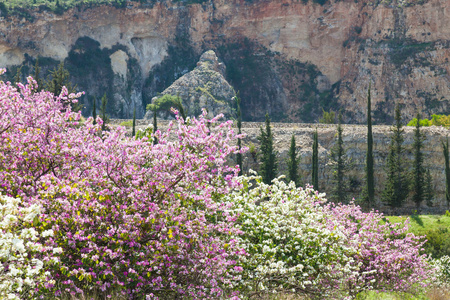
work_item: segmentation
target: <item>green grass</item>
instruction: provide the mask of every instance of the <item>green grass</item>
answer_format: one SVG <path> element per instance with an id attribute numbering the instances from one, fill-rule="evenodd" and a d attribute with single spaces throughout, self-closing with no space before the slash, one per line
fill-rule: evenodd
<path id="1" fill-rule="evenodd" d="M 446 300 L 450 299 L 450 291 L 445 290 L 441 289 L 434 288 L 429 290 L 426 294 L 422 294 L 416 295 L 406 293 L 380 292 L 373 291 L 367 292 L 363 294 L 359 294 L 356 299 L 359 300 L 404 300 L 408 299 L 413 300 Z"/>
<path id="2" fill-rule="evenodd" d="M 426 295 L 414 295 L 403 293 L 385 292 L 381 292 L 371 291 L 366 293 L 358 295 L 356 299 L 359 300 L 404 300 L 408 299 L 413 300 L 427 300 L 432 299 Z"/>
<path id="3" fill-rule="evenodd" d="M 133 125 L 133 120 L 130 120 L 122 122 L 118 125 L 128 127 L 132 127 Z"/>
<path id="4" fill-rule="evenodd" d="M 409 217 L 410 219 L 410 227 L 409 231 L 415 234 L 420 235 L 425 235 L 427 231 L 432 230 L 437 230 L 441 228 L 450 228 L 450 216 L 446 215 L 411 215 L 413 216 L 387 216 L 386 218 L 392 223 L 402 223 Z"/>
<path id="5" fill-rule="evenodd" d="M 409 232 L 411 232 L 418 236 L 424 236 L 428 240 L 424 245 L 425 253 L 429 254 L 434 258 L 439 258 L 445 255 L 450 255 L 450 213 L 447 212 L 445 215 L 418 215 L 414 214 L 410 216 L 410 225 Z M 404 222 L 407 218 L 406 216 L 390 216 L 386 217 L 389 222 L 394 223 Z"/>

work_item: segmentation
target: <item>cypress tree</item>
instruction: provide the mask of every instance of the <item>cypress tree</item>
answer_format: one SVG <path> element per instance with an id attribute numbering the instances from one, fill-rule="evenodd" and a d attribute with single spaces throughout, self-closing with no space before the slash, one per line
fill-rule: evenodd
<path id="1" fill-rule="evenodd" d="M 443 153 L 445 160 L 445 166 L 446 184 L 446 200 L 449 208 L 450 206 L 450 167 L 449 148 L 449 144 L 448 135 L 445 144 L 443 140 L 442 143 L 443 149 Z"/>
<path id="2" fill-rule="evenodd" d="M 432 178 L 431 173 L 429 168 L 428 168 L 425 175 L 425 176 L 424 197 L 426 201 L 427 206 L 432 207 L 433 205 L 434 192 L 432 182 Z"/>
<path id="3" fill-rule="evenodd" d="M 93 124 L 95 125 L 97 124 L 96 119 L 97 119 L 96 104 L 96 99 L 94 96 L 93 101 L 93 108 L 92 112 L 93 120 Z"/>
<path id="4" fill-rule="evenodd" d="M 414 131 L 414 141 L 413 145 L 414 153 L 413 177 L 413 200 L 416 204 L 417 207 L 419 207 L 424 198 L 425 188 L 425 169 L 423 165 L 423 155 L 422 151 L 423 145 L 425 138 L 424 134 L 420 130 L 420 115 L 418 112 L 417 117 L 417 122 L 416 127 Z"/>
<path id="5" fill-rule="evenodd" d="M 157 129 L 157 112 L 155 108 L 153 115 L 153 133 L 156 133 Z M 156 137 L 154 136 L 153 144 L 155 145 L 158 144 L 158 141 Z"/>
<path id="6" fill-rule="evenodd" d="M 338 119 L 337 134 L 337 138 L 336 142 L 332 148 L 331 147 L 330 156 L 332 163 L 333 172 L 332 179 L 333 186 L 331 195 L 331 199 L 336 202 L 344 203 L 348 199 L 346 191 L 348 184 L 345 180 L 345 172 L 349 169 L 351 165 L 351 161 L 346 157 L 342 135 L 343 131 L 342 126 L 342 116 L 343 115 L 339 114 Z"/>
<path id="7" fill-rule="evenodd" d="M 17 68 L 16 74 L 14 78 L 14 83 L 17 87 L 17 83 L 20 83 L 22 80 L 22 66 L 18 67 L 20 68 Z"/>
<path id="8" fill-rule="evenodd" d="M 374 202 L 374 173 L 373 150 L 373 138 L 372 131 L 371 108 L 371 84 L 369 83 L 368 95 L 367 108 L 367 127 L 368 131 L 367 138 L 367 144 L 366 167 L 366 187 L 365 196 L 367 203 L 369 207 L 373 206 Z"/>
<path id="9" fill-rule="evenodd" d="M 132 137 L 135 137 L 136 133 L 135 131 L 136 123 L 136 108 L 134 108 L 133 115 L 132 130 Z"/>
<path id="10" fill-rule="evenodd" d="M 313 136 L 313 142 L 312 161 L 312 184 L 315 190 L 318 190 L 319 186 L 318 185 L 318 136 L 317 127 L 316 129 Z"/>
<path id="11" fill-rule="evenodd" d="M 105 93 L 101 100 L 101 112 L 100 110 L 102 121 L 103 119 L 102 129 L 103 131 L 107 130 L 107 126 L 106 125 L 109 121 L 109 119 L 106 113 L 106 108 L 107 102 L 108 102 L 106 93 Z"/>
<path id="12" fill-rule="evenodd" d="M 261 153 L 262 157 L 261 160 L 261 164 L 260 175 L 262 176 L 263 182 L 267 184 L 271 184 L 271 182 L 275 177 L 277 172 L 277 168 L 276 153 L 273 148 L 273 135 L 271 131 L 270 120 L 269 116 L 266 112 L 265 121 L 265 131 L 261 125 L 260 130 L 260 134 L 258 138 L 261 144 Z"/>
<path id="13" fill-rule="evenodd" d="M 58 97 L 61 93 L 63 86 L 67 88 L 69 94 L 75 92 L 76 87 L 72 87 L 72 85 L 69 79 L 70 75 L 68 71 L 64 66 L 64 62 L 61 62 L 58 67 L 51 71 L 46 84 L 46 90 L 53 93 L 54 97 Z M 81 109 L 81 105 L 78 103 L 74 103 L 69 100 L 67 102 L 63 103 L 66 107 L 70 105 L 73 111 L 78 111 Z"/>
<path id="14" fill-rule="evenodd" d="M 287 164 L 288 168 L 288 182 L 293 181 L 297 187 L 301 185 L 301 180 L 298 167 L 301 159 L 297 151 L 296 143 L 295 139 L 295 135 L 293 134 L 291 138 L 290 148 L 289 148 Z"/>
<path id="15" fill-rule="evenodd" d="M 241 105 L 241 100 L 238 93 L 237 97 L 236 95 L 237 113 L 237 122 L 238 132 L 239 136 L 242 132 L 241 131 L 242 124 Z M 242 146 L 241 143 L 241 138 L 238 138 L 238 139 L 237 143 L 239 152 L 237 153 L 236 158 L 236 162 L 239 167 L 239 175 L 240 177 L 243 173 L 243 160 L 242 155 L 240 152 Z"/>
<path id="16" fill-rule="evenodd" d="M 39 60 L 37 57 L 36 62 L 34 68 L 34 73 L 33 78 L 36 82 L 38 86 L 35 92 L 39 92 L 42 91 L 43 87 L 44 87 L 44 83 L 40 76 L 41 67 L 39 65 Z"/>
<path id="17" fill-rule="evenodd" d="M 389 148 L 389 152 L 386 165 L 387 179 L 382 195 L 382 201 L 393 207 L 401 207 L 408 197 L 409 191 L 409 184 L 408 177 L 404 162 L 404 152 L 405 150 L 403 144 L 404 140 L 403 133 L 404 135 L 403 125 L 401 121 L 401 117 L 399 105 L 397 103 L 395 110 L 395 124 L 391 130 L 392 131 L 391 142 Z"/>

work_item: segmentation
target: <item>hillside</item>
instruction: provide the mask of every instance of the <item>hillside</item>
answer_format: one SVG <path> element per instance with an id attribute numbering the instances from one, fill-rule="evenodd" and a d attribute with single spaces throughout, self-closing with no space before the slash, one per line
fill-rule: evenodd
<path id="1" fill-rule="evenodd" d="M 101 6 L 101 1 L 91 1 L 82 6 L 73 1 L 60 0 L 49 6 L 38 5 L 21 8 L 26 1 L 3 1 L 12 8 L 14 3 L 21 4 L 14 10 L 3 12 L 0 27 L 0 65 L 9 69 L 9 80 L 13 77 L 18 66 L 22 66 L 24 76 L 32 72 L 37 56 L 45 74 L 63 60 L 79 88 L 86 91 L 83 101 L 85 115 L 89 114 L 94 97 L 99 98 L 106 92 L 110 100 L 108 110 L 113 117 L 129 118 L 136 106 L 138 118 L 144 115 L 144 107 L 155 96 L 166 89 L 178 78 L 194 69 L 201 54 L 210 49 L 214 50 L 227 67 L 226 79 L 241 96 L 244 121 L 261 121 L 267 110 L 274 121 L 316 122 L 323 109 L 343 109 L 346 123 L 363 123 L 368 84 L 372 81 L 374 120 L 379 124 L 390 123 L 394 105 L 397 101 L 403 106 L 402 113 L 410 118 L 419 109 L 427 116 L 433 113 L 450 113 L 448 102 L 450 93 L 450 30 L 449 5 L 447 0 L 399 1 L 395 0 L 377 1 L 368 0 L 352 1 L 245 0 L 173 1 L 167 0 L 113 1 Z M 56 3 L 63 7 L 56 12 Z"/>

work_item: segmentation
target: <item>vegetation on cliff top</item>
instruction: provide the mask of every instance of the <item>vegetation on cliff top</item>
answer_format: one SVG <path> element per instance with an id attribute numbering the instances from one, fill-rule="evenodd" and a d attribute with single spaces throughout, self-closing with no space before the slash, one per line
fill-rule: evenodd
<path id="1" fill-rule="evenodd" d="M 420 126 L 440 126 L 449 127 L 450 125 L 450 115 L 439 115 L 433 114 L 430 119 L 423 119 L 419 120 Z M 417 118 L 413 118 L 407 125 L 408 126 L 416 126 L 417 124 Z"/>
<path id="2" fill-rule="evenodd" d="M 160 1 L 154 0 L 55 0 L 0 0 L 0 6 L 1 16 L 7 15 L 10 13 L 22 16 L 27 17 L 26 10 L 34 9 L 38 9 L 41 11 L 51 11 L 57 14 L 61 14 L 68 9 L 75 7 L 90 7 L 102 5 L 112 5 L 117 8 L 125 8 L 128 2 L 134 2 L 152 5 Z M 173 2 L 182 2 L 186 4 L 202 3 L 207 1 L 205 0 L 173 0 Z"/>

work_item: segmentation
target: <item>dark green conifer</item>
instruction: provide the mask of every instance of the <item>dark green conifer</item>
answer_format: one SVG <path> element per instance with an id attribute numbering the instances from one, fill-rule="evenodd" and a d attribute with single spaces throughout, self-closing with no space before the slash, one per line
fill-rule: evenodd
<path id="1" fill-rule="evenodd" d="M 290 148 L 289 148 L 287 164 L 288 168 L 288 182 L 293 181 L 298 188 L 301 184 L 301 178 L 299 172 L 299 166 L 301 157 L 300 157 L 296 146 L 295 135 L 293 134 L 291 138 Z"/>
<path id="2" fill-rule="evenodd" d="M 432 207 L 433 205 L 434 192 L 431 173 L 429 167 L 426 171 L 425 178 L 424 198 L 425 198 L 427 206 Z"/>
<path id="3" fill-rule="evenodd" d="M 53 93 L 54 97 L 58 97 L 61 93 L 63 86 L 67 88 L 69 94 L 75 92 L 76 87 L 73 87 L 70 81 L 70 75 L 68 71 L 64 66 L 64 62 L 61 62 L 58 67 L 51 71 L 46 84 L 46 90 Z M 68 102 L 62 103 L 66 106 L 70 105 L 73 111 L 77 111 L 81 110 L 81 105 L 78 103 L 74 103 L 69 100 L 66 101 Z"/>
<path id="4" fill-rule="evenodd" d="M 414 159 L 412 179 L 413 187 L 413 200 L 416 204 L 418 208 L 424 199 L 425 187 L 425 173 L 426 171 L 423 165 L 423 155 L 422 151 L 423 145 L 425 138 L 424 134 L 420 130 L 420 115 L 418 112 L 417 117 L 418 123 L 417 121 L 416 127 L 414 131 L 414 144 L 413 142 Z"/>
<path id="5" fill-rule="evenodd" d="M 242 132 L 241 130 L 242 124 L 241 105 L 241 100 L 238 93 L 237 97 L 236 95 L 237 115 L 237 122 L 238 132 L 239 136 Z M 236 160 L 237 164 L 239 167 L 239 175 L 240 177 L 243 173 L 243 160 L 242 155 L 239 151 L 236 156 Z M 241 143 L 241 138 L 238 138 L 237 144 L 238 146 L 238 150 L 240 151 L 242 146 Z"/>
<path id="6" fill-rule="evenodd" d="M 14 83 L 17 87 L 17 83 L 21 83 L 22 79 L 22 66 L 21 66 L 17 68 L 16 74 L 14 78 Z"/>
<path id="7" fill-rule="evenodd" d="M 369 83 L 368 95 L 367 108 L 367 127 L 368 131 L 367 138 L 367 143 L 366 166 L 366 181 L 365 194 L 364 196 L 368 207 L 372 207 L 374 204 L 374 172 L 373 149 L 373 136 L 372 131 L 371 108 L 371 84 Z"/>
<path id="8" fill-rule="evenodd" d="M 445 160 L 445 165 L 446 185 L 446 192 L 445 194 L 448 207 L 450 207 L 450 167 L 449 148 L 449 144 L 448 135 L 446 141 L 447 142 L 442 141 L 443 151 L 444 156 Z"/>
<path id="9" fill-rule="evenodd" d="M 36 58 L 36 62 L 34 68 L 34 73 L 33 78 L 36 82 L 38 86 L 35 92 L 39 92 L 43 90 L 44 86 L 44 83 L 41 77 L 40 76 L 41 68 L 39 65 L 39 60 L 40 59 Z"/>
<path id="10" fill-rule="evenodd" d="M 156 109 L 153 113 L 153 133 L 156 133 L 157 129 L 157 113 Z M 154 136 L 153 144 L 155 145 L 158 144 L 158 139 Z"/>
<path id="11" fill-rule="evenodd" d="M 313 141 L 312 160 L 312 184 L 315 190 L 317 190 L 319 189 L 318 180 L 318 136 L 317 127 L 316 129 L 313 136 Z"/>
<path id="12" fill-rule="evenodd" d="M 277 162 L 276 157 L 277 153 L 273 150 L 273 135 L 271 131 L 270 119 L 268 114 L 266 114 L 265 119 L 265 131 L 261 125 L 260 134 L 258 138 L 261 144 L 260 153 L 261 151 L 261 162 L 260 175 L 262 176 L 263 182 L 267 184 L 271 184 L 271 182 L 275 177 L 277 173 Z"/>
<path id="13" fill-rule="evenodd" d="M 136 108 L 134 108 L 133 115 L 132 130 L 132 137 L 135 137 L 136 133 L 135 129 L 136 125 Z"/>
<path id="14" fill-rule="evenodd" d="M 400 109 L 397 103 L 395 110 L 395 123 L 392 129 L 391 143 L 390 144 L 386 167 L 387 179 L 382 195 L 382 201 L 393 207 L 401 207 L 408 197 L 409 191 L 409 182 L 405 162 L 404 152 L 405 150 L 403 145 L 404 139 L 403 135 L 404 133 L 403 125 L 401 119 Z"/>
<path id="15" fill-rule="evenodd" d="M 94 96 L 93 101 L 93 107 L 92 112 L 93 120 L 93 124 L 95 125 L 97 124 L 96 119 L 97 119 L 96 104 L 96 99 Z"/>
<path id="16" fill-rule="evenodd" d="M 332 181 L 333 186 L 331 195 L 331 199 L 335 202 L 345 203 L 348 198 L 347 191 L 348 187 L 348 183 L 345 179 L 346 175 L 345 173 L 349 170 L 352 165 L 350 159 L 346 157 L 346 150 L 344 149 L 342 121 L 342 116 L 340 113 L 338 117 L 337 135 L 336 142 L 332 148 L 331 147 L 330 156 L 333 170 Z"/>
<path id="17" fill-rule="evenodd" d="M 108 129 L 107 126 L 108 121 L 109 123 L 109 119 L 106 112 L 106 108 L 108 100 L 107 97 L 106 93 L 105 93 L 101 100 L 101 108 L 100 112 L 102 120 L 103 120 L 102 129 L 104 131 Z"/>

